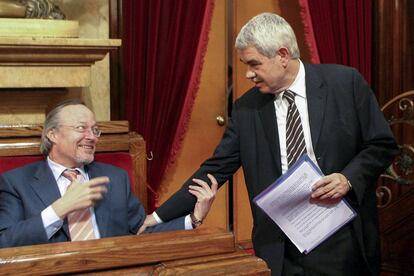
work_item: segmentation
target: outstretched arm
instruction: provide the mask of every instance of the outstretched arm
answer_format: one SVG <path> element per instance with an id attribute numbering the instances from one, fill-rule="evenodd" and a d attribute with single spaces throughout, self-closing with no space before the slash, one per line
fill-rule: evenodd
<path id="1" fill-rule="evenodd" d="M 199 185 L 189 185 L 189 192 L 197 198 L 197 201 L 194 208 L 192 215 L 192 221 L 202 222 L 204 220 L 208 213 L 215 198 L 218 188 L 218 183 L 214 176 L 210 174 L 207 175 L 211 183 L 211 187 L 204 181 L 200 179 L 193 179 L 193 182 Z M 137 234 L 144 232 L 147 227 L 150 227 L 158 224 L 159 223 L 153 214 L 147 216 L 144 223 L 140 228 Z"/>

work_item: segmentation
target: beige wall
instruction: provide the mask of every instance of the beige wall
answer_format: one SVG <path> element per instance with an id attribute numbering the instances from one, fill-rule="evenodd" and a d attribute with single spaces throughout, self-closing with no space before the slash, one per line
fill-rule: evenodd
<path id="1" fill-rule="evenodd" d="M 92 66 L 91 71 L 92 82 L 90 86 L 85 88 L 57 89 L 28 89 L 24 90 L 18 89 L 1 89 L 0 92 L 2 99 L 0 103 L 0 124 L 19 124 L 42 123 L 47 109 L 63 99 L 76 97 L 84 100 L 86 104 L 94 110 L 98 121 L 110 120 L 110 109 L 109 70 L 109 60 L 108 56 L 103 60 L 98 62 Z M 62 0 L 57 0 L 56 2 L 60 8 L 66 15 L 68 20 L 78 20 L 80 27 L 80 38 L 109 38 L 109 25 L 108 21 L 109 15 L 108 4 L 108 0 L 90 0 L 86 1 Z"/>

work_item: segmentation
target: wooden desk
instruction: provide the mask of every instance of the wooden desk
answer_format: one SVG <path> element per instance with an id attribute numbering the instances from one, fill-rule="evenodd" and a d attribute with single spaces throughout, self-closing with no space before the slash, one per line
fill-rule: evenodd
<path id="1" fill-rule="evenodd" d="M 0 273 L 18 275 L 30 274 L 35 275 L 49 275 L 66 273 L 87 274 L 108 274 L 171 275 L 195 274 L 200 275 L 270 275 L 270 271 L 262 260 L 237 249 L 234 243 L 234 237 L 232 233 L 218 230 L 200 229 L 191 231 L 179 231 L 132 236 L 119 237 L 79 242 L 69 242 L 0 249 Z"/>

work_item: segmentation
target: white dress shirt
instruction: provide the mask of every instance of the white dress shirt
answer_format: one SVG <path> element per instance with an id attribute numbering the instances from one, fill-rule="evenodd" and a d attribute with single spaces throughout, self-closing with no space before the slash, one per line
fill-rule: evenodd
<path id="1" fill-rule="evenodd" d="M 308 110 L 306 92 L 305 72 L 303 63 L 299 59 L 299 70 L 297 75 L 294 81 L 288 89 L 295 93 L 295 103 L 298 109 L 300 116 L 302 124 L 306 146 L 307 153 L 313 162 L 317 165 L 316 157 L 313 148 L 310 129 Z M 286 172 L 288 168 L 287 156 L 286 141 L 286 121 L 289 104 L 287 100 L 283 98 L 283 92 L 275 94 L 275 99 L 274 106 L 275 104 L 280 149 L 282 170 L 282 174 Z"/>

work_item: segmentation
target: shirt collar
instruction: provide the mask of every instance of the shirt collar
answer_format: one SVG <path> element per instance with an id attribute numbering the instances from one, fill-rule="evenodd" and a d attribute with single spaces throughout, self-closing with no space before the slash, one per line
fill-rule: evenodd
<path id="1" fill-rule="evenodd" d="M 48 155 L 47 160 L 48 164 L 52 171 L 54 177 L 57 182 L 58 179 L 66 169 L 72 169 L 70 168 L 66 168 L 66 167 L 51 160 L 49 156 Z M 85 180 L 86 179 L 86 173 L 84 167 L 84 166 L 75 169 L 77 170 L 81 173 Z"/>
<path id="2" fill-rule="evenodd" d="M 300 59 L 299 62 L 299 70 L 293 82 L 287 89 L 293 91 L 296 95 L 306 99 L 306 90 L 305 73 L 304 66 Z M 281 100 L 284 92 L 280 93 L 275 93 L 275 100 Z"/>
<path id="3" fill-rule="evenodd" d="M 293 83 L 289 86 L 288 90 L 289 90 L 293 91 L 296 95 L 306 99 L 306 88 L 305 75 L 305 71 L 303 63 L 299 59 L 299 70 L 297 75 Z"/>

